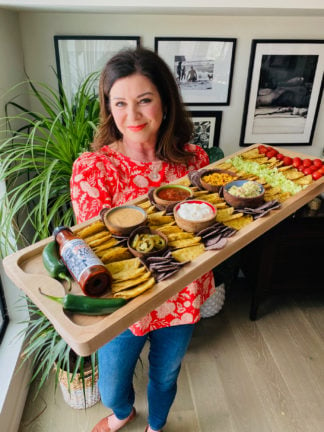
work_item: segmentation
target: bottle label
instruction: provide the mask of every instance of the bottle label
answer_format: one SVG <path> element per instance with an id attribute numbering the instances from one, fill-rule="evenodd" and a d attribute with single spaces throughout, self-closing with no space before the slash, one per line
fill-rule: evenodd
<path id="1" fill-rule="evenodd" d="M 61 254 L 62 259 L 71 273 L 74 277 L 76 281 L 80 281 L 82 273 L 89 268 L 95 265 L 103 265 L 99 258 L 95 254 L 90 247 L 86 245 L 82 239 L 74 239 L 65 243 L 62 249 Z"/>

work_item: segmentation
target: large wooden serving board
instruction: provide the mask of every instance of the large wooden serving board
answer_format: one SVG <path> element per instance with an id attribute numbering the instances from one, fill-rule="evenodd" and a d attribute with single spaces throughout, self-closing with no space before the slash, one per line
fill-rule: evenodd
<path id="1" fill-rule="evenodd" d="M 324 176 L 297 194 L 283 202 L 281 209 L 272 211 L 269 215 L 252 222 L 237 232 L 233 237 L 229 238 L 226 247 L 218 251 L 207 251 L 181 269 L 176 275 L 158 283 L 150 290 L 135 298 L 118 310 L 110 315 L 97 317 L 77 315 L 69 315 L 63 312 L 61 305 L 50 300 L 40 294 L 39 287 L 46 293 L 59 296 L 64 294 L 64 287 L 60 282 L 48 276 L 42 262 L 42 250 L 53 238 L 51 237 L 19 251 L 5 258 L 3 262 L 6 273 L 19 288 L 23 290 L 47 317 L 61 336 L 72 348 L 78 354 L 85 356 L 93 352 L 168 299 L 198 277 L 210 270 L 286 218 L 312 199 L 324 191 Z M 304 158 L 309 156 L 299 153 L 284 150 L 283 153 L 292 157 L 297 156 Z M 99 218 L 95 218 L 71 229 L 76 230 L 88 225 Z M 82 294 L 79 286 L 73 283 L 73 293 Z M 138 203 L 144 201 L 148 197 L 141 197 L 131 202 Z M 210 165 L 214 167 L 225 161 L 227 157 Z M 230 156 L 231 157 L 247 151 L 246 148 Z M 248 147 L 251 149 L 257 145 Z"/>

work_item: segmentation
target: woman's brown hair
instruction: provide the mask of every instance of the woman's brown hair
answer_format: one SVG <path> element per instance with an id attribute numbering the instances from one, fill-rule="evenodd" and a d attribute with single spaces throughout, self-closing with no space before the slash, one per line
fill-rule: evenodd
<path id="1" fill-rule="evenodd" d="M 98 151 L 104 146 L 122 138 L 121 134 L 117 128 L 111 114 L 109 97 L 112 86 L 118 79 L 126 77 L 136 73 L 140 74 L 148 78 L 157 88 L 161 98 L 164 114 L 158 137 L 156 148 L 156 155 L 162 160 L 178 163 L 186 162 L 191 158 L 192 153 L 185 150 L 184 145 L 189 142 L 192 135 L 193 127 L 189 114 L 185 109 L 174 76 L 164 61 L 156 54 L 152 51 L 144 48 L 138 48 L 134 50 L 129 49 L 120 51 L 108 61 L 103 70 L 100 77 L 99 88 L 100 112 L 100 122 L 97 134 L 92 145 L 93 150 Z"/>

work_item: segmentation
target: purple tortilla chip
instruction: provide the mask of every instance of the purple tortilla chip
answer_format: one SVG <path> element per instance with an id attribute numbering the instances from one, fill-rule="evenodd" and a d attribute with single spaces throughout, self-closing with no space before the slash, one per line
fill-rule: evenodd
<path id="1" fill-rule="evenodd" d="M 219 242 L 222 238 L 222 235 L 219 234 L 214 237 L 209 239 L 204 242 L 205 246 L 210 246 L 214 244 Z"/>
<path id="2" fill-rule="evenodd" d="M 222 238 L 216 243 L 212 245 L 208 246 L 205 247 L 206 250 L 217 250 L 221 249 L 225 247 L 227 243 L 227 239 L 226 238 Z"/>

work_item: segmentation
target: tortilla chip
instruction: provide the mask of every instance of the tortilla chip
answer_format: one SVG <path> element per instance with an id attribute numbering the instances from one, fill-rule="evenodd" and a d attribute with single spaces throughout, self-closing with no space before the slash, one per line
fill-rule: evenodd
<path id="1" fill-rule="evenodd" d="M 216 215 L 216 221 L 218 222 L 222 222 L 228 218 L 228 217 L 234 213 L 234 207 L 229 207 L 222 209 L 218 209 Z"/>
<path id="2" fill-rule="evenodd" d="M 259 164 L 263 164 L 267 162 L 268 162 L 268 158 L 266 156 L 260 155 L 260 157 L 255 159 L 255 161 L 259 163 Z"/>
<path id="3" fill-rule="evenodd" d="M 159 227 L 158 226 L 158 230 L 167 235 L 171 233 L 182 233 L 183 231 L 178 226 L 173 224 L 174 225 L 166 225 Z"/>
<path id="4" fill-rule="evenodd" d="M 145 282 L 139 285 L 132 289 L 127 289 L 114 294 L 115 299 L 116 298 L 121 298 L 128 299 L 133 298 L 141 294 L 154 286 L 155 282 L 154 278 L 152 277 Z"/>
<path id="5" fill-rule="evenodd" d="M 222 199 L 217 192 L 211 193 L 206 193 L 206 191 L 204 191 L 204 194 L 199 197 L 202 200 L 217 200 Z"/>
<path id="6" fill-rule="evenodd" d="M 304 176 L 299 179 L 295 180 L 295 184 L 296 183 L 300 185 L 308 185 L 312 183 L 312 175 L 308 175 Z"/>
<path id="7" fill-rule="evenodd" d="M 278 168 L 278 171 L 281 172 L 287 171 L 291 169 L 293 166 L 291 165 L 287 165 L 289 166 L 283 166 Z"/>
<path id="8" fill-rule="evenodd" d="M 283 161 L 282 160 L 278 160 L 272 164 L 273 167 L 277 167 L 278 168 L 282 166 L 283 165 Z"/>
<path id="9" fill-rule="evenodd" d="M 224 217 L 223 223 L 231 220 L 237 219 L 243 216 L 244 214 L 245 213 L 238 212 L 236 213 L 234 213 L 225 218 Z"/>
<path id="10" fill-rule="evenodd" d="M 143 209 L 149 209 L 147 208 L 151 207 L 151 202 L 148 200 L 145 201 L 141 203 L 135 204 L 138 206 L 142 208 Z"/>
<path id="11" fill-rule="evenodd" d="M 115 293 L 131 287 L 133 287 L 145 281 L 150 278 L 151 274 L 151 272 L 147 271 L 145 273 L 137 277 L 137 278 L 119 281 L 120 282 L 114 282 L 113 280 L 112 287 L 112 292 Z"/>
<path id="12" fill-rule="evenodd" d="M 98 256 L 103 255 L 104 251 L 114 246 L 118 243 L 118 240 L 112 237 L 111 237 L 103 243 L 98 246 L 97 245 L 94 249 L 94 251 Z"/>
<path id="13" fill-rule="evenodd" d="M 90 242 L 99 239 L 108 235 L 111 236 L 111 233 L 106 229 L 104 229 L 96 233 L 84 238 L 85 241 L 88 242 Z"/>
<path id="14" fill-rule="evenodd" d="M 249 150 L 241 154 L 241 157 L 245 159 L 252 159 L 259 158 L 260 156 L 260 154 L 257 148 L 256 148 Z"/>
<path id="15" fill-rule="evenodd" d="M 203 243 L 198 243 L 200 244 L 176 250 L 171 252 L 173 257 L 176 261 L 182 262 L 194 260 L 197 257 L 203 253 L 204 253 L 205 249 Z"/>
<path id="16" fill-rule="evenodd" d="M 277 186 L 278 187 L 272 187 L 268 189 L 265 193 L 265 194 L 269 195 L 273 195 L 273 196 L 279 193 L 281 193 L 281 188 Z"/>
<path id="17" fill-rule="evenodd" d="M 227 207 L 227 203 L 224 201 L 218 203 L 214 203 L 214 207 L 218 209 L 223 209 Z"/>
<path id="18" fill-rule="evenodd" d="M 77 236 L 84 239 L 85 238 L 95 234 L 101 231 L 107 231 L 107 229 L 104 223 L 100 220 L 97 221 L 82 229 L 75 234 L 79 235 Z"/>
<path id="19" fill-rule="evenodd" d="M 149 225 L 153 225 L 157 226 L 158 225 L 164 225 L 174 221 L 173 217 L 171 216 L 165 216 L 164 214 L 165 212 L 164 211 L 162 212 L 155 213 L 148 215 L 148 221 Z"/>
<path id="20" fill-rule="evenodd" d="M 147 271 L 145 267 L 143 266 L 142 266 L 134 270 L 133 268 L 131 271 L 127 270 L 119 271 L 121 272 L 111 274 L 113 281 L 123 281 L 128 280 L 135 279 L 141 276 Z"/>
<path id="21" fill-rule="evenodd" d="M 304 176 L 305 175 L 301 172 L 297 170 L 289 170 L 285 172 L 284 173 L 285 177 L 290 180 L 295 180 L 300 178 Z"/>
<path id="22" fill-rule="evenodd" d="M 182 178 L 179 182 L 178 180 L 177 184 L 189 187 L 191 183 L 189 178 L 187 177 Z"/>
<path id="23" fill-rule="evenodd" d="M 233 165 L 229 162 L 224 162 L 222 163 L 221 163 L 215 166 L 215 168 L 220 169 L 224 169 L 226 170 L 231 168 L 232 166 Z"/>
<path id="24" fill-rule="evenodd" d="M 120 261 L 116 261 L 105 265 L 108 270 L 112 275 L 123 271 L 128 271 L 130 272 L 137 269 L 139 266 L 140 268 L 141 262 L 140 260 L 137 256 L 136 258 L 132 258 L 127 260 Z"/>
<path id="25" fill-rule="evenodd" d="M 289 196 L 291 196 L 289 192 L 283 192 L 285 193 L 278 194 L 276 197 L 277 200 L 282 203 L 283 202 L 289 198 L 291 197 Z"/>
<path id="26" fill-rule="evenodd" d="M 247 179 L 251 181 L 255 181 L 258 180 L 258 176 L 251 174 L 250 174 L 246 176 L 246 180 Z"/>
<path id="27" fill-rule="evenodd" d="M 89 241 L 88 238 L 85 239 L 86 243 L 92 248 L 94 248 L 103 244 L 109 240 L 110 238 L 111 240 L 111 234 L 108 232 L 107 232 L 103 234 L 105 234 L 105 235 L 95 239 Z"/>
<path id="28" fill-rule="evenodd" d="M 150 229 L 152 230 L 156 230 L 164 232 L 161 230 L 166 227 L 174 226 L 175 224 L 175 220 L 172 220 L 172 222 L 166 224 L 160 225 L 150 225 Z"/>
<path id="29" fill-rule="evenodd" d="M 249 215 L 244 215 L 239 218 L 231 220 L 224 222 L 225 225 L 238 230 L 242 228 L 252 222 L 253 222 L 253 217 Z"/>
<path id="30" fill-rule="evenodd" d="M 131 258 L 132 256 L 131 254 L 126 247 L 118 246 L 117 246 L 107 250 L 100 258 L 104 264 L 115 261 L 119 261 L 123 259 Z"/>
<path id="31" fill-rule="evenodd" d="M 192 238 L 182 239 L 173 241 L 169 241 L 168 246 L 175 249 L 183 248 L 192 246 L 200 242 L 201 241 L 201 237 L 194 237 Z"/>
<path id="32" fill-rule="evenodd" d="M 154 213 L 156 210 L 155 206 L 153 205 L 151 205 L 151 206 L 146 209 L 145 209 L 147 214 L 149 215 L 150 214 Z"/>
<path id="33" fill-rule="evenodd" d="M 160 210 L 162 211 L 155 211 L 154 213 L 150 214 L 149 219 L 159 218 L 160 216 L 164 216 L 166 212 L 165 210 Z"/>
<path id="34" fill-rule="evenodd" d="M 193 192 L 193 197 L 196 198 L 206 195 L 206 191 L 204 190 L 198 190 Z"/>
<path id="35" fill-rule="evenodd" d="M 189 232 L 184 232 L 180 231 L 178 232 L 170 233 L 166 233 L 167 237 L 168 237 L 168 241 L 171 242 L 176 240 L 187 239 L 193 238 L 194 236 L 193 234 Z"/>

